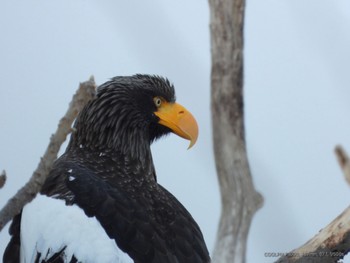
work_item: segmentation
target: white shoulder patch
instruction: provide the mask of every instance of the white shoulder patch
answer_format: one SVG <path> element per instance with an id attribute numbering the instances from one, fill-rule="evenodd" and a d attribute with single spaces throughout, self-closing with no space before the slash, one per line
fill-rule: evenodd
<path id="1" fill-rule="evenodd" d="M 21 263 L 34 262 L 38 251 L 42 254 L 41 259 L 47 259 L 55 253 L 66 247 L 65 251 L 66 259 L 69 262 L 73 255 L 81 262 L 94 263 L 92 262 L 107 263 L 115 262 L 118 263 L 133 263 L 134 261 L 125 253 L 118 248 L 114 240 L 110 239 L 100 224 L 95 217 L 90 218 L 85 215 L 84 211 L 75 205 L 71 206 L 66 206 L 64 201 L 52 198 L 42 195 L 38 195 L 33 201 L 25 206 L 22 213 L 21 226 Z"/>

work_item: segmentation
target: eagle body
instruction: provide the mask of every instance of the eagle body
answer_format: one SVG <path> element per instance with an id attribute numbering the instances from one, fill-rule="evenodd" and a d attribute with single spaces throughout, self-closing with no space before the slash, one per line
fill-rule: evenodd
<path id="1" fill-rule="evenodd" d="M 97 97 L 86 106 L 77 118 L 69 144 L 65 152 L 55 163 L 39 195 L 23 209 L 22 213 L 15 217 L 10 228 L 11 240 L 5 251 L 3 259 L 5 263 L 18 262 L 85 262 L 154 263 L 211 262 L 201 231 L 192 217 L 176 198 L 158 183 L 150 147 L 153 141 L 171 132 L 191 141 L 191 145 L 195 142 L 198 132 L 192 116 L 185 108 L 175 102 L 174 88 L 167 80 L 156 76 L 136 75 L 128 77 L 116 77 L 98 88 Z"/>

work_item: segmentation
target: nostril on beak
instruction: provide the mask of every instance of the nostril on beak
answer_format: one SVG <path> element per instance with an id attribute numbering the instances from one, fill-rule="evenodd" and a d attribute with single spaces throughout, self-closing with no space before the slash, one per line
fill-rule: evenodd
<path id="1" fill-rule="evenodd" d="M 178 112 L 180 113 L 178 114 L 184 114 L 184 111 L 182 110 Z"/>

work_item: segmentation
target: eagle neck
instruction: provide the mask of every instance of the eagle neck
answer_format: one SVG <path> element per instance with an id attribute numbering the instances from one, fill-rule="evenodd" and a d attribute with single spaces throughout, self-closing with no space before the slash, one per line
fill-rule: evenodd
<path id="1" fill-rule="evenodd" d="M 67 152 L 74 152 L 78 156 L 89 156 L 89 158 L 96 158 L 101 159 L 101 157 L 108 158 L 113 162 L 117 162 L 121 160 L 125 160 L 131 163 L 138 163 L 142 169 L 148 170 L 149 169 L 153 170 L 153 164 L 149 138 L 146 131 L 131 130 L 131 131 L 118 133 L 118 136 L 114 136 L 113 138 L 103 137 L 96 137 L 95 140 L 87 140 L 85 137 L 75 133 L 71 135 L 71 139 L 67 148 Z"/>

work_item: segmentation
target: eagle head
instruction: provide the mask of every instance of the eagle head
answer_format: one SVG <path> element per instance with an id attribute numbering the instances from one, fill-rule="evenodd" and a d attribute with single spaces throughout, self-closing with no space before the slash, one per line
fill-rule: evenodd
<path id="1" fill-rule="evenodd" d="M 175 93 L 174 86 L 166 79 L 158 76 L 144 75 L 139 74 L 131 76 L 115 77 L 98 87 L 96 98 L 91 101 L 82 111 L 78 117 L 74 126 L 76 131 L 73 135 L 70 144 L 78 145 L 82 147 L 117 150 L 121 151 L 125 153 L 128 151 L 141 152 L 148 147 L 155 140 L 171 132 L 190 141 L 189 149 L 195 144 L 198 136 L 198 128 L 196 120 L 186 108 L 175 102 Z"/>

